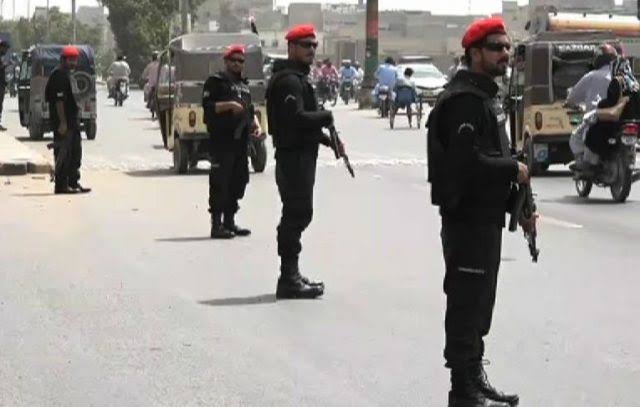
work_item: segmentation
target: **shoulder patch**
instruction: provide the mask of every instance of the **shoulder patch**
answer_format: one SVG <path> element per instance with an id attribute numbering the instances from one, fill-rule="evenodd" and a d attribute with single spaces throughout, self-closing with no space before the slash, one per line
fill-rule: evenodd
<path id="1" fill-rule="evenodd" d="M 476 129 L 475 128 L 471 123 L 464 123 L 460 125 L 457 132 L 458 134 L 462 134 L 464 131 L 475 132 Z"/>

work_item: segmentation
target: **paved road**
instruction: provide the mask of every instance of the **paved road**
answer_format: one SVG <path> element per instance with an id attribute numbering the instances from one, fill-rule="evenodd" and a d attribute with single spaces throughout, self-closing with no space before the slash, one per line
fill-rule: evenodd
<path id="1" fill-rule="evenodd" d="M 352 181 L 327 151 L 323 152 L 318 177 L 315 220 L 305 237 L 304 271 L 327 282 L 327 294 L 322 300 L 306 302 L 274 302 L 276 276 L 275 233 L 279 207 L 272 166 L 263 174 L 253 175 L 239 219 L 255 231 L 250 239 L 219 243 L 208 240 L 207 179 L 205 167 L 191 176 L 172 176 L 171 155 L 161 149 L 157 125 L 149 121 L 136 92 L 124 109 L 100 105 L 100 129 L 96 142 L 85 142 L 85 183 L 95 188 L 91 195 L 68 197 L 52 196 L 52 185 L 41 177 L 1 178 L 0 197 L 4 213 L 0 227 L 0 405 L 187 406 L 445 406 L 448 378 L 442 362 L 444 296 L 441 291 L 442 267 L 437 213 L 428 203 L 428 188 L 424 180 L 424 131 L 401 129 L 393 131 L 373 114 L 339 106 L 336 118 L 356 165 L 357 179 Z M 506 236 L 494 328 L 488 342 L 489 372 L 497 385 L 520 392 L 523 406 L 640 406 L 634 389 L 640 381 L 638 263 L 640 189 L 635 189 L 628 204 L 612 205 L 607 191 L 594 191 L 595 200 L 577 200 L 571 181 L 558 170 L 534 182 L 541 213 L 541 263 L 532 265 L 520 234 Z M 27 144 L 42 151 L 43 142 Z"/>

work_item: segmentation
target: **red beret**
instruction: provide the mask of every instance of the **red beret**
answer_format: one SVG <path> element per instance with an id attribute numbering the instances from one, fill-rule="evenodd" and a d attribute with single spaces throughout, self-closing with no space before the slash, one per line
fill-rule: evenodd
<path id="1" fill-rule="evenodd" d="M 80 54 L 78 49 L 74 46 L 65 46 L 62 51 L 62 56 L 66 58 L 75 58 L 79 57 Z"/>
<path id="2" fill-rule="evenodd" d="M 483 40 L 488 36 L 492 34 L 506 34 L 506 25 L 504 20 L 500 17 L 492 17 L 476 21 L 469 26 L 462 40 L 462 48 L 467 49 L 473 45 Z"/>
<path id="3" fill-rule="evenodd" d="M 234 44 L 229 46 L 228 46 L 224 54 L 224 58 L 226 59 L 230 57 L 232 55 L 238 53 L 244 55 L 245 55 L 246 50 L 244 45 L 240 44 Z"/>
<path id="4" fill-rule="evenodd" d="M 285 37 L 287 41 L 295 41 L 304 38 L 311 37 L 316 38 L 316 30 L 314 26 L 310 24 L 306 24 L 304 25 L 299 25 L 294 27 L 289 31 Z"/>

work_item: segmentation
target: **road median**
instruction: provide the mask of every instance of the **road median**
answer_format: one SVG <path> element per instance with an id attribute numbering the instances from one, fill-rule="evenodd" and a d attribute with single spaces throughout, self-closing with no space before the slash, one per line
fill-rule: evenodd
<path id="1" fill-rule="evenodd" d="M 13 137 L 10 132 L 0 133 L 0 175 L 10 176 L 15 175 L 23 175 L 31 173 L 49 173 L 51 170 L 51 165 L 46 158 Z"/>

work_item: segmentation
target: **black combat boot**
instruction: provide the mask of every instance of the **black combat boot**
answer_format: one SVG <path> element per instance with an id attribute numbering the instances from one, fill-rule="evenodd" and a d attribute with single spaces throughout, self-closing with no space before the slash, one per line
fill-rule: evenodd
<path id="1" fill-rule="evenodd" d="M 498 390 L 492 386 L 488 379 L 488 375 L 484 369 L 484 363 L 479 361 L 476 365 L 475 363 L 472 368 L 474 376 L 478 385 L 485 397 L 492 400 L 504 402 L 513 407 L 517 406 L 519 402 L 519 396 L 514 394 L 506 394 Z"/>
<path id="2" fill-rule="evenodd" d="M 226 240 L 231 239 L 235 237 L 235 235 L 232 231 L 228 230 L 222 225 L 221 214 L 217 213 L 211 215 L 212 216 L 211 239 L 222 239 Z"/>
<path id="3" fill-rule="evenodd" d="M 243 237 L 251 235 L 251 230 L 244 228 L 238 226 L 235 222 L 235 213 L 225 213 L 224 218 L 224 228 L 232 232 L 237 236 Z"/>
<path id="4" fill-rule="evenodd" d="M 281 299 L 313 299 L 324 295 L 324 283 L 320 282 L 314 282 L 303 276 L 299 272 L 297 259 L 286 260 L 283 258 L 281 268 L 281 275 L 278 281 L 276 294 L 276 298 Z"/>
<path id="5" fill-rule="evenodd" d="M 509 404 L 498 401 L 494 401 L 486 398 L 478 384 L 475 376 L 471 368 L 467 365 L 466 367 L 452 368 L 451 373 L 451 378 L 452 388 L 449 394 L 449 400 L 448 407 L 510 407 Z"/>

